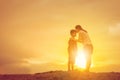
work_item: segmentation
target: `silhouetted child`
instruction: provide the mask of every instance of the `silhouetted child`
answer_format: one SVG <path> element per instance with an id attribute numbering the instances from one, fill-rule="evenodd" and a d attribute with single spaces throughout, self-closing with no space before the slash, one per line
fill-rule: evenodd
<path id="1" fill-rule="evenodd" d="M 68 42 L 69 46 L 68 47 L 68 57 L 69 55 L 68 59 L 69 57 L 68 64 L 68 71 L 74 70 L 75 56 L 76 58 L 77 50 L 77 42 L 75 38 L 76 36 L 76 30 L 71 30 L 70 33 L 71 36 Z"/>

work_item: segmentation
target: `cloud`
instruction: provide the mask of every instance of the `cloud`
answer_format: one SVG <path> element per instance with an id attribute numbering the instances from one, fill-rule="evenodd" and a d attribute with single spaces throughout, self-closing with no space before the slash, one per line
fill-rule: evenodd
<path id="1" fill-rule="evenodd" d="M 67 64 L 61 64 L 53 62 L 46 62 L 48 63 L 35 64 L 31 65 L 31 73 L 42 72 L 50 71 L 63 70 L 67 70 Z"/>
<path id="2" fill-rule="evenodd" d="M 0 55 L 1 53 L 0 58 L 0 70 L 3 72 L 0 72 L 1 73 L 30 73 L 30 70 L 28 66 L 27 67 L 27 62 L 22 59 L 27 58 L 31 57 L 31 53 L 33 53 L 29 51 L 22 48 L 18 45 L 15 45 L 17 44 L 13 42 L 15 41 L 11 41 L 10 38 L 5 37 L 7 36 L 2 37 L 0 36 L 1 37 L 0 42 Z"/>
<path id="3" fill-rule="evenodd" d="M 95 72 L 93 71 L 98 72 L 119 72 L 120 70 L 119 66 L 120 68 L 120 64 L 108 64 L 105 66 L 101 65 L 101 66 L 92 67 L 91 70 L 91 71 Z"/>
<path id="4" fill-rule="evenodd" d="M 1 72 L 0 73 L 3 74 L 27 74 L 31 73 L 31 70 L 29 66 L 26 62 L 16 62 L 18 63 L 14 63 L 3 65 L 1 65 L 0 68 Z"/>
<path id="5" fill-rule="evenodd" d="M 116 24 L 112 26 L 109 27 L 109 34 L 113 36 L 120 36 L 120 23 Z"/>

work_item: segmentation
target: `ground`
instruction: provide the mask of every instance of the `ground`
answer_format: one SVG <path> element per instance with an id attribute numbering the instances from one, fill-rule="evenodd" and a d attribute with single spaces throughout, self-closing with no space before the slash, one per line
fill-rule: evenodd
<path id="1" fill-rule="evenodd" d="M 110 72 L 104 73 L 100 73 L 88 72 L 90 73 L 76 71 L 72 72 L 62 71 L 51 71 L 49 72 L 40 73 L 32 74 L 14 74 L 4 75 L 6 74 L 2 75 L 1 73 L 0 78 L 0 80 L 120 80 L 120 73 L 116 72 Z"/>

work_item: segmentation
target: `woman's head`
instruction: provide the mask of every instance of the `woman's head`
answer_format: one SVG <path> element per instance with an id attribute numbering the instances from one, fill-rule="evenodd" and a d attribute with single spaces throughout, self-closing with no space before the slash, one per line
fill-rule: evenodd
<path id="1" fill-rule="evenodd" d="M 72 29 L 71 31 L 70 29 L 70 35 L 73 37 L 77 36 L 76 35 L 76 30 Z"/>
<path id="2" fill-rule="evenodd" d="M 76 25 L 75 28 L 78 33 L 80 30 L 82 30 L 82 27 L 80 25 Z"/>
<path id="3" fill-rule="evenodd" d="M 82 30 L 86 32 L 88 32 L 82 28 L 81 25 L 77 25 L 75 26 L 76 32 L 80 32 L 78 31 Z"/>

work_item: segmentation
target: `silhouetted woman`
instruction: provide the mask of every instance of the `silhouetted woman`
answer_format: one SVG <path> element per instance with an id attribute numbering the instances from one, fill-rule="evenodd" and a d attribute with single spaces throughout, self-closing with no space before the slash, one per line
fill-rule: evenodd
<path id="1" fill-rule="evenodd" d="M 84 51 L 86 55 L 86 61 L 87 61 L 86 66 L 86 70 L 88 73 L 91 65 L 91 58 L 93 51 L 93 46 L 90 39 L 87 31 L 83 29 L 80 25 L 76 25 L 75 28 L 78 34 L 78 42 L 82 43 L 84 47 Z"/>

